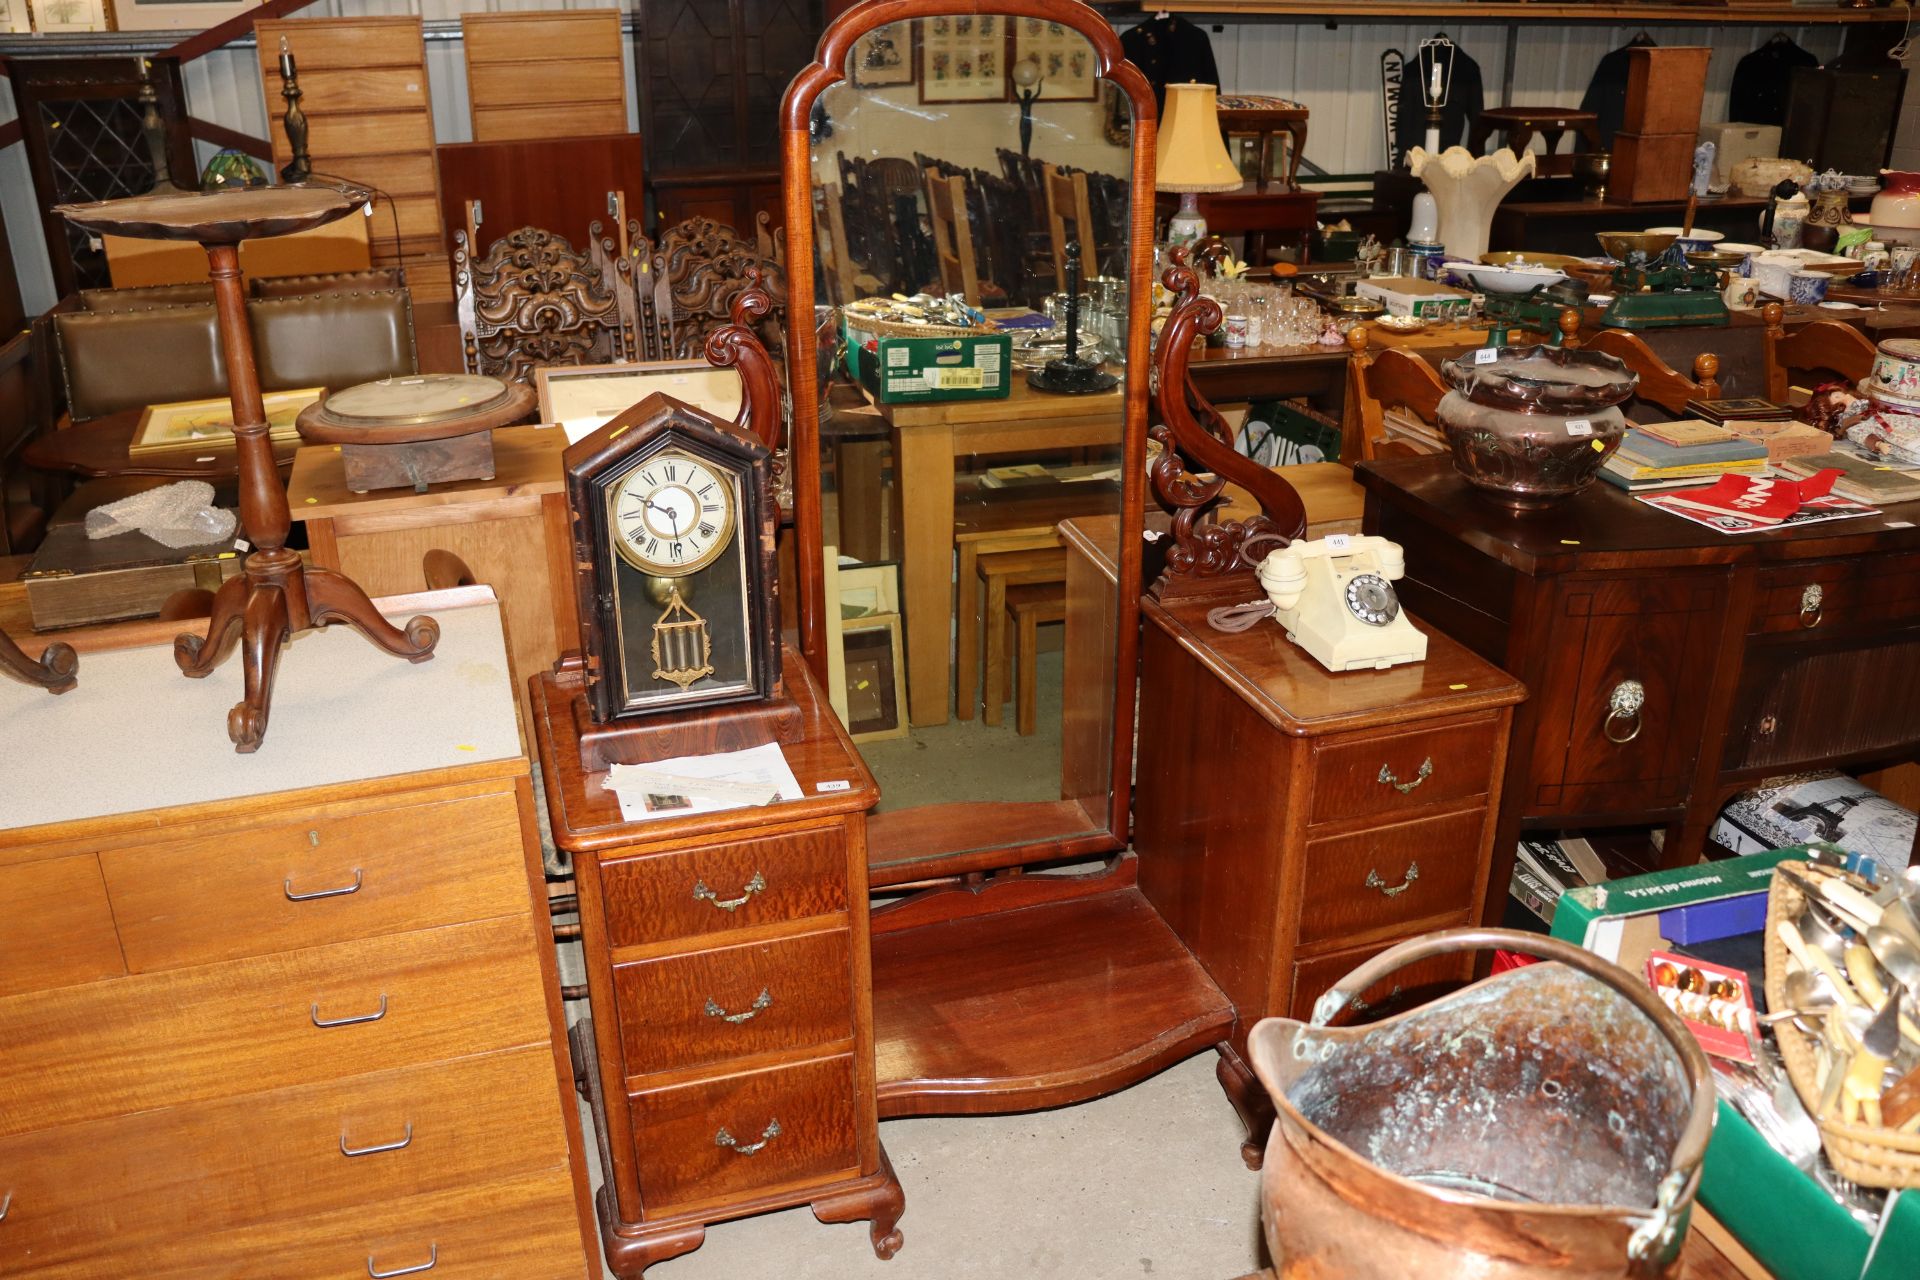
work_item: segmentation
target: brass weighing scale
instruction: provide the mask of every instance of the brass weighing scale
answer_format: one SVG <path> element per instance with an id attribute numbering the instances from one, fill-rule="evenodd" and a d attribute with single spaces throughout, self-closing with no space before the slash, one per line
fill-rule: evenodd
<path id="1" fill-rule="evenodd" d="M 1629 232 L 1601 232 L 1596 235 L 1606 253 L 1620 262 L 1612 277 L 1613 300 L 1601 317 L 1603 326 L 1634 330 L 1684 326 L 1726 326 L 1729 314 L 1722 297 L 1719 272 L 1711 267 L 1693 265 L 1674 249 L 1679 237 L 1673 233 Z"/>
<path id="2" fill-rule="evenodd" d="M 466 373 L 392 376 L 341 390 L 304 409 L 295 421 L 301 437 L 310 443 L 339 445 L 347 488 L 356 493 L 407 486 L 423 493 L 429 484 L 494 477 L 492 429 L 519 421 L 535 408 L 535 393 L 529 386 Z"/>

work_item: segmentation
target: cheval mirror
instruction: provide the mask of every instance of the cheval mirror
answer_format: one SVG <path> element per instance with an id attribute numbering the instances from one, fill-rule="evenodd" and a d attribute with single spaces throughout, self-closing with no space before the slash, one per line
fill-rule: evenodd
<path id="1" fill-rule="evenodd" d="M 792 467 L 802 649 L 825 685 L 849 664 L 867 604 L 838 585 L 861 580 L 900 633 L 905 705 L 892 708 L 899 734 L 861 742 L 883 796 L 868 825 L 872 884 L 878 889 L 1123 850 L 1127 839 L 1144 475 L 1155 109 L 1150 87 L 1124 56 L 1110 23 L 1076 0 L 879 0 L 857 6 L 831 25 L 782 106 L 791 317 L 815 307 L 816 325 L 791 324 Z M 1061 306 L 1076 252 L 1084 304 L 1079 331 L 1120 384 L 1104 394 L 1053 395 L 1030 388 L 1021 361 L 1041 358 L 1015 346 L 1006 397 L 883 404 L 859 391 L 856 352 L 838 342 L 840 308 L 860 298 L 957 294 L 999 320 Z M 1057 626 L 1031 625 L 1047 647 L 1022 645 L 1011 660 L 1014 603 Z M 867 665 L 843 678 L 857 699 Z M 998 705 L 1017 690 L 1032 712 Z"/>

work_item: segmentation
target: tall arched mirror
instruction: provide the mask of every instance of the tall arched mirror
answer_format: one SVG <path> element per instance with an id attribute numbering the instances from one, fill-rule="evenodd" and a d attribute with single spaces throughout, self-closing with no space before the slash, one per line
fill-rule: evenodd
<path id="1" fill-rule="evenodd" d="M 1154 99 L 1106 20 L 1076 0 L 883 0 L 858 6 L 828 28 L 815 63 L 796 79 L 784 106 L 791 316 L 815 306 L 816 326 L 792 325 L 793 464 L 802 642 L 880 782 L 883 797 L 868 830 L 876 886 L 1124 848 L 1131 751 L 1150 296 Z M 1070 308 L 1079 365 L 1048 365 L 1065 357 Z"/>

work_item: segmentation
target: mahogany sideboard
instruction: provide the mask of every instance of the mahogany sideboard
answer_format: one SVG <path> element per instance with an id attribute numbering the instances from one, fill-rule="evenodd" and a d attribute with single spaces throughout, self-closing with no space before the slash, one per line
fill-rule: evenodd
<path id="1" fill-rule="evenodd" d="M 78 688 L 61 696 L 0 680 L 0 719 L 15 744 L 0 789 L 0 1177 L 0 1274 L 36 1280 L 246 1275 L 301 1280 L 368 1274 L 583 1280 L 594 1230 L 561 1011 L 530 784 L 497 604 L 483 588 L 379 602 L 401 618 L 427 611 L 443 628 L 432 662 L 401 665 L 341 627 L 301 637 L 304 658 L 279 672 L 272 737 L 257 755 L 235 755 L 224 729 L 243 674 L 230 662 L 199 682 L 181 677 L 169 645 L 177 622 L 86 633 Z"/>
<path id="2" fill-rule="evenodd" d="M 1920 505 L 1896 504 L 1875 516 L 1732 537 L 1647 506 L 1602 482 L 1545 511 L 1516 512 L 1472 491 L 1444 455 L 1361 463 L 1355 472 L 1367 495 L 1365 528 L 1405 547 L 1406 576 L 1397 586 L 1408 609 L 1523 681 L 1531 695 L 1516 713 L 1483 916 L 1490 923 L 1501 918 L 1519 832 L 1528 828 L 1663 826 L 1662 866 L 1681 865 L 1701 857 L 1712 822 L 1730 796 L 1762 778 L 1812 768 L 1868 767 L 1910 759 L 1920 741 Z"/>

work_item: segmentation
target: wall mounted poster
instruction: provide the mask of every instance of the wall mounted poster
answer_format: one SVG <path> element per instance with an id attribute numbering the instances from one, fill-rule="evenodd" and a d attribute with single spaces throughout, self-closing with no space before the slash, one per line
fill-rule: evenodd
<path id="1" fill-rule="evenodd" d="M 28 0 L 0 0 L 0 33 L 28 33 L 32 31 L 32 21 Z"/>
<path id="2" fill-rule="evenodd" d="M 860 37 L 854 44 L 851 55 L 854 84 L 859 87 L 877 87 L 911 84 L 915 78 L 911 22 L 898 22 L 886 24 Z"/>
<path id="3" fill-rule="evenodd" d="M 104 32 L 114 29 L 108 0 L 33 0 L 33 26 L 39 33 L 62 32 Z M 22 4 L 25 0 L 8 0 L 12 4 Z"/>
<path id="4" fill-rule="evenodd" d="M 920 102 L 925 103 L 996 102 L 1008 100 L 1007 59 L 1007 20 L 999 15 L 954 15 L 919 19 Z"/>
<path id="5" fill-rule="evenodd" d="M 1023 16 L 1012 20 L 1015 28 L 1012 64 L 1031 58 L 1038 64 L 1042 76 L 1038 96 L 1043 101 L 1092 101 L 1097 95 L 1097 78 L 1092 49 L 1086 38 L 1061 22 Z"/>

